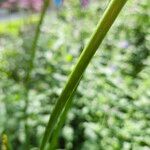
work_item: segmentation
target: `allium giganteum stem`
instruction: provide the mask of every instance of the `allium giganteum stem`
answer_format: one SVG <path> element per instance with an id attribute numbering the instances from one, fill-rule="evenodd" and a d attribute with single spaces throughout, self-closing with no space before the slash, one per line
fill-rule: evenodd
<path id="1" fill-rule="evenodd" d="M 95 53 L 98 48 L 99 47 L 110 28 L 117 17 L 119 13 L 127 1 L 128 0 L 111 0 L 111 1 L 108 6 L 99 22 L 95 31 L 92 35 L 89 42 L 85 48 L 84 49 L 78 61 L 70 75 L 68 80 L 59 98 L 58 99 L 56 104 L 53 110 L 46 128 L 42 141 L 41 145 L 40 150 L 44 150 L 44 149 L 49 138 L 52 134 L 54 129 L 56 126 L 58 122 L 58 120 L 63 110 L 65 109 L 66 105 L 70 99 L 70 98 L 73 94 L 73 93 L 83 74 L 88 65 Z"/>

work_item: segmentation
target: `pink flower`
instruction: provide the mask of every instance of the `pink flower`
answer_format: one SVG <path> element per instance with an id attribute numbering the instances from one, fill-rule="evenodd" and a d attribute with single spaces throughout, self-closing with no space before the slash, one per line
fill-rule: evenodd
<path id="1" fill-rule="evenodd" d="M 20 0 L 19 4 L 22 8 L 26 8 L 30 7 L 30 1 L 26 0 Z"/>
<path id="2" fill-rule="evenodd" d="M 31 0 L 31 4 L 33 9 L 36 11 L 40 11 L 40 10 L 42 6 L 42 2 L 44 1 L 40 0 Z"/>
<path id="3" fill-rule="evenodd" d="M 40 11 L 42 6 L 43 0 L 8 0 L 4 2 L 0 5 L 0 7 L 11 9 L 19 7 L 26 9 L 31 9 L 35 11 Z"/>
<path id="4" fill-rule="evenodd" d="M 42 0 L 20 0 L 19 5 L 23 8 L 36 10 L 34 11 L 40 11 L 42 4 Z"/>

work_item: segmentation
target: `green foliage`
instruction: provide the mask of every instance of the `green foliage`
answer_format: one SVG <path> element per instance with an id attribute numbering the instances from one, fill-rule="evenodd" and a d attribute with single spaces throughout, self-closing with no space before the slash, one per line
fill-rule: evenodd
<path id="1" fill-rule="evenodd" d="M 59 138 L 58 147 L 68 149 L 80 149 L 78 150 L 92 149 L 96 150 L 103 149 L 107 149 L 140 150 L 149 149 L 150 145 L 149 121 L 150 111 L 149 93 L 150 81 L 149 76 L 150 72 L 149 45 L 149 30 L 150 20 L 148 19 L 149 9 L 149 4 L 148 0 L 141 1 L 130 1 L 121 14 L 120 18 L 109 32 L 107 37 L 104 41 L 102 47 L 97 52 L 85 73 L 82 81 L 75 95 L 73 104 Z M 64 85 L 71 70 L 82 50 L 84 46 L 87 42 L 90 35 L 93 32 L 98 20 L 107 4 L 107 1 L 98 1 L 90 4 L 89 8 L 85 9 L 81 9 L 78 3 L 68 1 L 65 5 L 63 9 L 58 12 L 58 16 L 49 13 L 41 30 L 41 36 L 38 45 L 38 50 L 35 61 L 35 66 L 31 75 L 31 80 L 29 94 L 28 121 L 30 136 L 30 144 L 32 148 L 39 147 L 49 115 Z M 13 149 L 23 149 L 22 145 L 25 143 L 24 120 L 24 116 L 23 111 L 25 103 L 25 90 L 22 84 L 24 80 L 25 74 L 28 68 L 29 52 L 29 48 L 34 32 L 35 26 L 33 23 L 23 25 L 16 27 L 17 35 L 14 36 L 5 30 L 0 35 L 0 127 L 1 139 L 3 134 L 7 135 L 8 141 Z"/>

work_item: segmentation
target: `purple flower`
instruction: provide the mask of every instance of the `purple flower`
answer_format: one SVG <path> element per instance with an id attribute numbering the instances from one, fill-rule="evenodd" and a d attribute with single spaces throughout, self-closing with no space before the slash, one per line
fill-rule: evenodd
<path id="1" fill-rule="evenodd" d="M 129 46 L 129 45 L 128 41 L 120 41 L 118 45 L 120 49 L 121 48 L 128 48 Z"/>
<path id="2" fill-rule="evenodd" d="M 36 11 L 40 11 L 42 4 L 42 0 L 20 0 L 20 1 L 19 5 L 23 8 L 30 9 L 32 9 Z"/>
<path id="3" fill-rule="evenodd" d="M 89 3 L 89 0 L 81 0 L 81 4 L 83 7 L 87 7 Z"/>

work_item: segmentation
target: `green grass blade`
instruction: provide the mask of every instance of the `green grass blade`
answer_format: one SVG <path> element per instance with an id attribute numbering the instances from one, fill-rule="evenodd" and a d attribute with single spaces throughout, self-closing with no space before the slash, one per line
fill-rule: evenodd
<path id="1" fill-rule="evenodd" d="M 51 115 L 44 134 L 41 145 L 40 150 L 44 150 L 45 146 L 55 127 L 61 114 L 65 107 L 67 101 L 72 94 L 82 75 L 99 46 L 102 42 L 107 33 L 118 15 L 124 5 L 127 1 L 128 0 L 112 0 L 103 15 L 102 18 L 98 24 L 96 29 L 91 38 L 90 41 L 83 51 L 74 69 L 69 77 L 68 81 L 61 94 L 57 101 L 57 102 Z"/>

